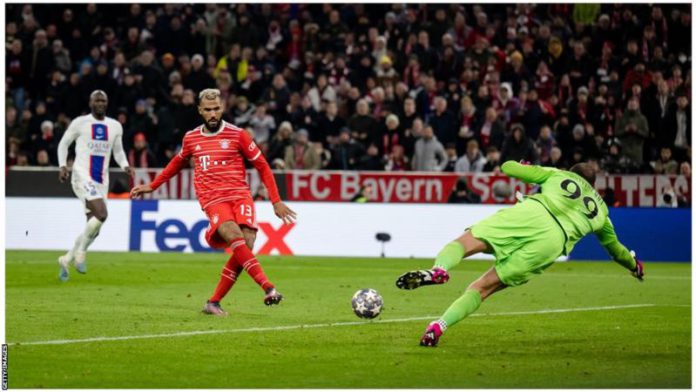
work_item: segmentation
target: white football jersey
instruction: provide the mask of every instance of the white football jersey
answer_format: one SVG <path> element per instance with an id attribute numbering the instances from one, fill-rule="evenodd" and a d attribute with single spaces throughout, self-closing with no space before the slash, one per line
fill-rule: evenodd
<path id="1" fill-rule="evenodd" d="M 122 140 L 123 130 L 121 124 L 113 118 L 106 117 L 102 120 L 97 120 L 93 115 L 89 114 L 74 119 L 71 123 L 60 141 L 58 148 L 58 154 L 59 166 L 67 166 L 68 147 L 75 141 L 75 149 L 76 155 L 72 170 L 72 183 L 82 183 L 91 181 L 108 186 L 109 176 L 109 167 L 112 150 L 114 154 L 114 159 L 120 167 L 125 169 L 129 164 L 123 148 Z"/>

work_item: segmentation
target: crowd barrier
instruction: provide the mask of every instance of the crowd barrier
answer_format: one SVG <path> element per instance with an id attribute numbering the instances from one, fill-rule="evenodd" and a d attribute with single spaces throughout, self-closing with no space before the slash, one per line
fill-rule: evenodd
<path id="1" fill-rule="evenodd" d="M 415 172 L 317 171 L 275 171 L 275 177 L 282 199 L 293 201 L 334 202 L 350 201 L 364 186 L 369 186 L 368 198 L 373 202 L 406 203 L 446 203 L 459 178 L 465 178 L 469 189 L 480 196 L 482 204 L 510 204 L 515 202 L 515 191 L 526 193 L 532 190 L 532 186 L 504 175 L 487 173 L 466 174 Z M 618 207 L 655 207 L 665 191 L 671 188 L 678 195 L 683 195 L 690 200 L 691 182 L 686 176 L 663 175 L 613 175 L 597 177 L 596 187 L 602 193 L 608 188 L 613 189 Z M 73 196 L 70 184 L 59 184 L 57 168 L 45 169 L 10 169 L 7 174 L 7 196 L 54 197 L 64 197 Z M 195 196 L 192 171 L 186 168 L 180 174 L 161 186 L 157 191 L 146 197 L 161 200 L 173 199 L 194 200 Z M 162 169 L 138 169 L 132 183 L 120 170 L 111 170 L 111 191 L 126 192 L 129 186 L 149 183 Z M 256 170 L 250 169 L 247 174 L 247 181 L 254 194 L 260 188 L 260 181 Z"/>
<path id="2" fill-rule="evenodd" d="M 505 207 L 500 205 L 336 203 L 298 202 L 290 203 L 300 219 L 294 225 L 284 225 L 274 216 L 271 203 L 259 201 L 256 205 L 259 229 L 255 250 L 261 254 L 373 257 L 381 255 L 381 243 L 376 240 L 376 233 L 388 233 L 392 240 L 384 245 L 386 257 L 433 257 L 445 243 L 459 235 L 467 227 Z M 109 218 L 91 249 L 105 251 L 176 252 L 210 252 L 203 236 L 209 223 L 197 202 L 189 200 L 109 200 Z M 6 248 L 11 249 L 32 249 L 59 250 L 71 247 L 74 239 L 84 228 L 84 212 L 81 204 L 76 198 L 31 198 L 7 197 L 6 202 Z M 620 240 L 648 261 L 691 261 L 691 209 L 615 208 L 610 212 Z M 570 259 L 608 259 L 606 254 L 591 237 L 578 244 Z"/>

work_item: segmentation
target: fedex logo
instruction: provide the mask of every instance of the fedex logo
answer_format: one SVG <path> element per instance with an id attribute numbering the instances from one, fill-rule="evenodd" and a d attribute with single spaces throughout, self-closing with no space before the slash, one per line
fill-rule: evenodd
<path id="1" fill-rule="evenodd" d="M 209 247 L 204 239 L 204 235 L 209 226 L 209 221 L 202 219 L 189 226 L 180 220 L 175 218 L 166 219 L 162 221 L 152 217 L 153 213 L 159 213 L 159 200 L 154 200 L 131 201 L 131 211 L 129 245 L 129 251 L 143 251 L 143 234 L 148 233 L 154 233 L 154 241 L 158 251 L 182 252 L 189 248 L 195 252 L 214 252 L 219 251 Z M 259 229 L 267 238 L 266 242 L 262 244 L 257 243 L 258 254 L 269 254 L 275 250 L 282 255 L 293 255 L 292 251 L 285 241 L 285 237 L 295 225 L 282 225 L 276 230 L 270 223 L 260 222 L 258 225 Z"/>

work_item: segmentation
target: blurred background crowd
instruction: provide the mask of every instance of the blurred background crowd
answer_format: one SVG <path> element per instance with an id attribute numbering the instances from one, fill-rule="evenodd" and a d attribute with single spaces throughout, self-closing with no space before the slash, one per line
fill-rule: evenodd
<path id="1" fill-rule="evenodd" d="M 56 166 L 56 146 L 72 118 L 88 112 L 88 95 L 97 88 L 109 94 L 109 114 L 123 124 L 125 145 L 131 166 L 163 167 L 179 146 L 184 134 L 201 123 L 196 107 L 197 93 L 204 88 L 218 87 L 226 100 L 226 120 L 251 132 L 275 169 L 497 172 L 501 163 L 511 158 L 565 169 L 580 161 L 591 161 L 608 174 L 629 173 L 691 174 L 691 5 L 643 4 L 489 4 L 263 4 L 74 4 L 6 5 L 6 165 Z"/>

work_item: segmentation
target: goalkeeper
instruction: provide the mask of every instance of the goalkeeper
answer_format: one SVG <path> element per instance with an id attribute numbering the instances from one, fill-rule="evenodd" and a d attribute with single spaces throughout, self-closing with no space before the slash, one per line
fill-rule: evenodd
<path id="1" fill-rule="evenodd" d="M 593 186 L 596 174 L 592 166 L 586 163 L 575 164 L 569 171 L 525 165 L 510 160 L 500 167 L 505 174 L 531 184 L 539 184 L 542 192 L 527 197 L 515 206 L 502 210 L 467 229 L 463 235 L 446 245 L 438 254 L 432 269 L 407 272 L 398 278 L 396 284 L 398 288 L 409 290 L 425 285 L 442 284 L 449 280 L 448 270 L 459 264 L 462 259 L 481 252 L 492 253 L 496 259 L 495 265 L 469 286 L 463 295 L 452 304 L 439 319 L 430 323 L 419 343 L 424 346 L 435 346 L 446 329 L 460 321 L 478 309 L 482 301 L 494 293 L 510 286 L 524 285 L 534 274 L 540 274 L 560 256 L 569 254 L 576 242 L 588 234 L 594 233 L 602 245 L 615 261 L 630 271 L 632 275 L 642 281 L 644 273 L 642 263 L 618 241 L 605 204 Z"/>

